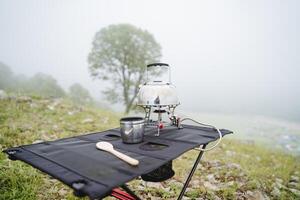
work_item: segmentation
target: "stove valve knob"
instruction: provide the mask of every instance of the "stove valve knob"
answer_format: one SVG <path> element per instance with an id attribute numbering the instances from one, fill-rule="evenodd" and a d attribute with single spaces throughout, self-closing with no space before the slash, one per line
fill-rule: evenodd
<path id="1" fill-rule="evenodd" d="M 158 126 L 159 129 L 163 129 L 164 128 L 164 124 L 163 123 L 159 123 Z"/>

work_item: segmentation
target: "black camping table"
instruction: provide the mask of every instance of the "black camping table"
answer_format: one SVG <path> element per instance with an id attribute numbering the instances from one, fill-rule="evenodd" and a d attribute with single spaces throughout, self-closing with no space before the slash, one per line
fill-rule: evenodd
<path id="1" fill-rule="evenodd" d="M 112 195 L 120 199 L 139 199 L 126 185 L 127 182 L 135 178 L 148 173 L 171 161 L 187 151 L 202 145 L 202 149 L 209 143 L 216 140 L 219 136 L 216 130 L 209 128 L 187 125 L 183 125 L 182 130 L 175 127 L 162 129 L 159 137 L 153 135 L 157 132 L 157 129 L 147 129 L 145 132 L 144 142 L 136 144 L 123 144 L 118 128 L 110 130 L 51 141 L 11 148 L 4 150 L 9 156 L 10 160 L 20 160 L 42 171 L 59 180 L 73 189 L 76 196 L 87 196 L 91 199 L 100 199 L 106 196 Z M 115 149 L 140 161 L 138 166 L 132 166 L 117 158 L 109 153 L 96 149 L 96 143 L 100 141 L 108 141 L 113 144 Z M 200 151 L 198 156 L 178 198 L 182 198 L 187 187 L 204 152 Z M 233 132 L 229 131 L 230 130 L 220 129 L 221 133 L 225 135 Z M 118 193 L 117 187 L 120 187 L 127 192 L 126 194 Z"/>

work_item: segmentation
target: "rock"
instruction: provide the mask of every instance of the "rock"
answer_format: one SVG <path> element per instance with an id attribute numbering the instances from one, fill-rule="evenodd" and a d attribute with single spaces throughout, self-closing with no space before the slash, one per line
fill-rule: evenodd
<path id="1" fill-rule="evenodd" d="M 276 187 L 274 187 L 271 193 L 271 195 L 275 197 L 279 197 L 281 194 L 280 190 Z"/>
<path id="2" fill-rule="evenodd" d="M 32 143 L 35 144 L 44 142 L 44 140 L 36 140 Z"/>
<path id="3" fill-rule="evenodd" d="M 233 186 L 235 182 L 234 181 L 230 181 L 226 183 L 225 186 L 228 187 Z"/>
<path id="4" fill-rule="evenodd" d="M 298 177 L 294 175 L 292 175 L 289 182 L 292 182 L 299 183 L 299 177 Z"/>
<path id="5" fill-rule="evenodd" d="M 208 161 L 208 164 L 212 167 L 220 167 L 222 165 L 220 161 L 216 160 L 211 160 L 213 161 Z"/>
<path id="6" fill-rule="evenodd" d="M 101 119 L 101 123 L 106 124 L 108 123 L 109 118 L 107 117 L 103 117 L 105 118 Z"/>
<path id="7" fill-rule="evenodd" d="M 188 188 L 190 187 L 186 188 L 186 193 L 193 191 L 195 190 L 192 188 Z"/>
<path id="8" fill-rule="evenodd" d="M 207 181 L 206 180 L 203 184 L 205 188 L 209 190 L 216 191 L 218 190 L 218 187 L 215 185 L 214 185 L 211 183 Z"/>
<path id="9" fill-rule="evenodd" d="M 37 108 L 38 106 L 38 104 L 32 102 L 31 104 L 30 102 L 30 108 Z"/>
<path id="10" fill-rule="evenodd" d="M 200 180 L 192 180 L 190 184 L 191 184 L 193 188 L 199 188 L 200 182 L 201 184 Z"/>
<path id="11" fill-rule="evenodd" d="M 236 155 L 236 152 L 227 150 L 226 153 L 226 155 L 231 157 Z"/>
<path id="12" fill-rule="evenodd" d="M 241 169 L 241 166 L 238 164 L 234 163 L 230 163 L 226 165 L 228 169 Z"/>
<path id="13" fill-rule="evenodd" d="M 260 191 L 258 190 L 254 190 L 256 191 L 251 192 L 253 191 L 247 191 L 245 195 L 245 199 L 250 200 L 269 200 L 269 198 L 264 194 Z"/>
<path id="14" fill-rule="evenodd" d="M 299 183 L 293 182 L 289 182 L 287 186 L 290 188 L 297 188 L 298 184 Z"/>
<path id="15" fill-rule="evenodd" d="M 299 197 L 300 197 L 300 190 L 295 189 L 291 188 L 289 190 L 294 194 Z"/>
<path id="16" fill-rule="evenodd" d="M 256 156 L 256 160 L 259 161 L 261 161 L 261 157 L 260 156 Z"/>
<path id="17" fill-rule="evenodd" d="M 54 125 L 52 126 L 53 130 L 58 131 L 59 129 L 58 125 Z"/>
<path id="18" fill-rule="evenodd" d="M 26 96 L 21 96 L 17 98 L 17 103 L 23 103 L 32 102 L 32 99 L 30 97 Z"/>
<path id="19" fill-rule="evenodd" d="M 246 195 L 252 196 L 253 194 L 253 192 L 251 191 L 246 191 Z"/>
<path id="20" fill-rule="evenodd" d="M 164 187 L 164 191 L 169 192 L 171 191 L 171 188 L 169 187 Z"/>
<path id="21" fill-rule="evenodd" d="M 221 198 L 216 195 L 213 194 L 212 197 L 212 199 L 217 200 L 223 200 Z"/>
<path id="22" fill-rule="evenodd" d="M 3 90 L 0 90 L 0 100 L 3 100 L 8 98 L 8 97 L 7 93 Z"/>
<path id="23" fill-rule="evenodd" d="M 145 187 L 147 183 L 146 181 L 141 180 L 140 183 L 141 186 Z"/>
<path id="24" fill-rule="evenodd" d="M 208 174 L 206 177 L 209 182 L 211 183 L 215 183 L 216 181 L 214 175 L 215 174 Z"/>
<path id="25" fill-rule="evenodd" d="M 276 183 L 276 186 L 280 189 L 286 189 L 288 188 L 284 185 L 280 183 Z"/>
<path id="26" fill-rule="evenodd" d="M 145 190 L 145 187 L 140 185 L 138 187 L 137 185 L 137 190 L 141 191 Z"/>
<path id="27" fill-rule="evenodd" d="M 60 196 L 66 196 L 68 193 L 69 192 L 65 189 L 60 189 L 58 192 Z"/>
<path id="28" fill-rule="evenodd" d="M 282 184 L 283 182 L 283 180 L 278 178 L 277 179 L 276 177 L 275 182 L 278 183 Z"/>
<path id="29" fill-rule="evenodd" d="M 83 124 L 92 123 L 94 122 L 94 120 L 90 118 L 87 118 L 82 121 Z"/>
<path id="30" fill-rule="evenodd" d="M 51 105 L 49 105 L 46 107 L 50 110 L 55 110 L 55 106 Z"/>
<path id="31" fill-rule="evenodd" d="M 189 200 L 192 199 L 186 196 L 183 196 L 182 200 Z"/>
<path id="32" fill-rule="evenodd" d="M 171 181 L 170 179 L 169 185 L 173 184 L 174 185 L 179 188 L 182 188 L 184 184 L 176 180 L 172 179 Z"/>
<path id="33" fill-rule="evenodd" d="M 74 113 L 75 112 L 69 111 L 68 110 L 68 115 L 72 116 Z"/>
<path id="34" fill-rule="evenodd" d="M 146 187 L 150 187 L 160 189 L 158 188 L 163 188 L 163 187 L 160 182 L 147 182 L 146 185 Z"/>

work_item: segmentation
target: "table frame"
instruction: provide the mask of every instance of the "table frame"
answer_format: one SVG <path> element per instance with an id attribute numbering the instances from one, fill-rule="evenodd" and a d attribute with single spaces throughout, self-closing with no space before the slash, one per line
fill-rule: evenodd
<path id="1" fill-rule="evenodd" d="M 120 186 L 125 192 L 121 191 L 117 189 L 113 189 L 111 193 L 110 192 L 110 196 L 112 196 L 120 200 L 142 200 L 125 184 L 124 184 Z M 178 197 L 177 200 L 181 200 L 182 199 L 189 184 L 191 180 L 204 153 L 204 151 L 198 150 L 200 151 L 189 174 Z M 203 146 L 202 144 L 202 149 L 205 149 L 207 145 L 208 144 L 204 144 Z"/>

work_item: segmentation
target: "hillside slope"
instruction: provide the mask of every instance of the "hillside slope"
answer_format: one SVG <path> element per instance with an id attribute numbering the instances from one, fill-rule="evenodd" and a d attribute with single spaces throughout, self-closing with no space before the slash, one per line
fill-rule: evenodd
<path id="1" fill-rule="evenodd" d="M 300 198 L 300 188 L 299 179 L 300 163 L 299 158 L 277 151 L 267 150 L 253 143 L 248 143 L 242 140 L 233 140 L 228 136 L 218 148 L 205 154 L 202 162 L 195 174 L 187 191 L 185 199 L 295 199 Z M 118 126 L 118 121 L 121 115 L 95 108 L 78 106 L 64 99 L 44 99 L 37 97 L 17 97 L 0 100 L 0 150 L 14 146 L 47 140 L 53 140 L 89 132 L 100 131 Z M 76 199 L 69 188 L 54 179 L 27 165 L 18 161 L 14 162 L 7 159 L 6 155 L 0 152 L 0 199 Z M 130 186 L 144 199 L 174 199 L 178 194 L 198 152 L 194 150 L 183 155 L 173 162 L 176 175 L 170 180 L 160 183 L 146 183 L 140 180 L 131 181 Z"/>

